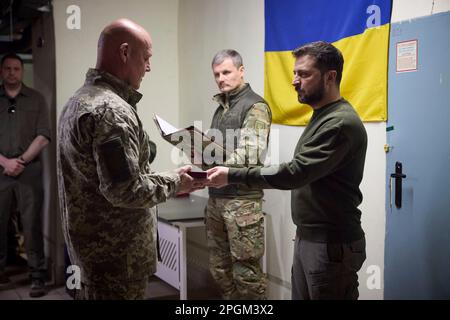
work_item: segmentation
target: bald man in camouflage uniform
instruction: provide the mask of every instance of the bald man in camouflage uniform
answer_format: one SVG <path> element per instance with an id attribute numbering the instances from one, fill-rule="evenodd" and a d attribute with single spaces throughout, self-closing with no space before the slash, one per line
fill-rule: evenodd
<path id="1" fill-rule="evenodd" d="M 224 299 L 266 299 L 266 276 L 261 269 L 260 260 L 264 253 L 264 218 L 262 210 L 263 191 L 259 189 L 251 189 L 241 185 L 221 188 L 209 188 L 209 199 L 206 210 L 206 221 L 208 244 L 210 255 L 210 269 L 213 276 L 220 288 Z M 225 157 L 225 165 L 234 167 L 255 166 L 262 165 L 268 142 L 271 122 L 271 112 L 269 107 L 262 97 L 253 92 L 249 84 L 244 82 L 244 69 L 241 56 L 235 50 L 224 50 L 217 53 L 213 59 L 212 66 L 215 79 L 221 93 L 216 95 L 214 99 L 219 105 L 214 115 L 209 133 L 215 132 L 224 139 L 223 146 L 232 146 L 231 153 Z"/>
<path id="2" fill-rule="evenodd" d="M 128 20 L 122 19 L 112 23 L 103 30 L 99 41 L 97 67 L 87 72 L 85 84 L 70 99 L 64 108 L 60 117 L 58 132 L 58 181 L 64 234 L 71 262 L 81 268 L 81 289 L 74 294 L 77 299 L 144 299 L 149 276 L 156 272 L 156 230 L 157 224 L 154 206 L 179 192 L 186 192 L 192 188 L 192 178 L 186 175 L 187 167 L 165 173 L 152 173 L 149 161 L 154 157 L 151 150 L 152 144 L 143 128 L 136 109 L 136 104 L 142 96 L 137 90 L 145 73 L 150 71 L 150 60 L 152 49 L 150 36 L 143 28 Z"/>

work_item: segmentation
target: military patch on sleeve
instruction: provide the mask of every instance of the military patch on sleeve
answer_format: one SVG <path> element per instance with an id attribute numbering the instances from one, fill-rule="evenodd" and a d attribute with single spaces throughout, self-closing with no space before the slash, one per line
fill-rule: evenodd
<path id="1" fill-rule="evenodd" d="M 119 136 L 117 136 L 104 142 L 99 146 L 99 155 L 106 168 L 105 168 L 112 182 L 116 182 L 116 183 L 125 181 L 131 178 L 131 169 L 128 163 L 121 139 Z"/>
<path id="2" fill-rule="evenodd" d="M 157 151 L 157 147 L 155 143 L 153 141 L 149 140 L 149 148 L 150 152 L 149 161 L 150 165 L 152 163 L 156 156 Z"/>
<path id="3" fill-rule="evenodd" d="M 257 120 L 255 123 L 255 129 L 264 129 L 266 128 L 266 124 L 264 122 L 260 121 Z"/>

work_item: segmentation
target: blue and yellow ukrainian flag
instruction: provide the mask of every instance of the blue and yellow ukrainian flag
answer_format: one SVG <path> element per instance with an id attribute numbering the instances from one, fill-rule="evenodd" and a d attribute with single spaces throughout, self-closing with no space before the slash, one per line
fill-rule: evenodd
<path id="1" fill-rule="evenodd" d="M 265 0 L 265 97 L 272 109 L 274 123 L 289 125 L 304 125 L 308 122 L 311 115 L 311 108 L 301 105 L 297 99 L 297 94 L 292 86 L 294 59 L 291 53 L 293 49 L 310 42 L 322 40 L 332 43 L 341 50 L 344 57 L 344 67 L 341 85 L 341 95 L 351 103 L 364 121 L 387 121 L 387 92 L 388 46 L 392 0 Z"/>

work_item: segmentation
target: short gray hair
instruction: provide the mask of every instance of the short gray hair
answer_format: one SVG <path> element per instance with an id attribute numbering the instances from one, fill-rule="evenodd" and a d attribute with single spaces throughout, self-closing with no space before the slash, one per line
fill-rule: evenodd
<path id="1" fill-rule="evenodd" d="M 216 53 L 212 61 L 212 66 L 217 65 L 222 63 L 225 59 L 230 58 L 236 68 L 240 68 L 243 64 L 243 60 L 240 54 L 236 51 L 232 49 L 226 49 L 220 51 Z"/>

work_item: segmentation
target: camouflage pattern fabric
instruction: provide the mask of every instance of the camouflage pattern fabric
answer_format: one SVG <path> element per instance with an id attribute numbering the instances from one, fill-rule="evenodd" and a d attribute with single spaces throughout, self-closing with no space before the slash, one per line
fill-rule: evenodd
<path id="1" fill-rule="evenodd" d="M 210 270 L 214 279 L 220 288 L 224 299 L 266 299 L 266 293 L 267 279 L 260 266 L 260 260 L 264 253 L 264 217 L 262 211 L 262 195 L 252 195 L 247 197 L 243 195 L 238 198 L 228 198 L 210 197 L 206 210 L 206 225 L 209 251 L 210 255 Z M 225 165 L 231 167 L 240 167 L 256 165 L 262 165 L 265 153 L 268 145 L 271 122 L 271 114 L 268 104 L 260 102 L 254 104 L 247 113 L 241 128 L 236 149 L 226 160 Z M 220 104 L 224 109 L 223 115 L 226 116 L 229 109 L 229 102 L 224 95 L 215 95 L 214 100 Z"/>
<path id="2" fill-rule="evenodd" d="M 268 108 L 270 108 L 264 103 L 257 103 L 248 111 L 241 129 L 240 130 L 240 138 L 238 142 L 238 146 L 226 161 L 225 166 L 242 167 L 242 165 L 248 166 L 249 164 L 258 165 L 263 165 L 261 160 L 265 157 L 261 156 L 267 149 L 269 133 L 270 133 L 271 119 Z"/>
<path id="3" fill-rule="evenodd" d="M 268 145 L 272 115 L 269 107 L 266 103 L 258 102 L 253 105 L 248 111 L 245 117 L 242 125 L 238 132 L 239 139 L 236 147 L 232 154 L 227 158 L 224 164 L 220 163 L 209 165 L 203 163 L 202 168 L 206 170 L 216 165 L 222 165 L 236 167 L 243 167 L 251 165 L 255 165 L 262 166 L 265 153 Z M 219 104 L 224 110 L 222 116 L 226 117 L 227 113 L 230 109 L 230 100 L 227 98 L 231 93 L 227 95 L 223 94 L 218 94 L 213 97 L 213 100 Z M 240 87 L 234 91 L 242 90 Z M 207 157 L 207 155 L 202 156 Z"/>
<path id="4" fill-rule="evenodd" d="M 63 230 L 71 262 L 81 268 L 81 282 L 90 288 L 88 297 L 108 296 L 108 291 L 115 292 L 118 287 L 125 288 L 122 297 L 144 298 L 142 295 L 130 295 L 126 292 L 130 282 L 138 282 L 143 281 L 156 271 L 156 230 L 157 224 L 154 206 L 165 201 L 177 192 L 180 182 L 179 175 L 173 172 L 161 173 L 152 173 L 149 162 L 151 155 L 149 139 L 143 128 L 136 109 L 136 104 L 141 97 L 139 93 L 120 80 L 109 74 L 95 69 L 90 69 L 87 74 L 85 84 L 70 99 L 61 113 L 58 129 L 57 169 L 60 204 L 62 215 Z M 102 288 L 102 293 L 97 294 L 94 288 Z"/>
<path id="5" fill-rule="evenodd" d="M 222 199 L 211 196 L 205 209 L 207 236 L 210 258 L 210 271 L 221 290 L 224 299 L 266 299 L 265 295 L 267 283 L 266 275 L 261 271 L 260 260 L 264 253 L 264 217 L 262 211 L 262 200 L 236 199 Z"/>
<path id="6" fill-rule="evenodd" d="M 148 283 L 148 278 L 138 281 L 129 281 L 125 282 L 121 281 L 116 281 L 113 279 L 109 282 L 107 286 L 102 286 L 88 285 L 81 283 L 81 289 L 75 291 L 75 299 L 78 300 L 142 300 L 145 296 L 146 291 Z"/>

